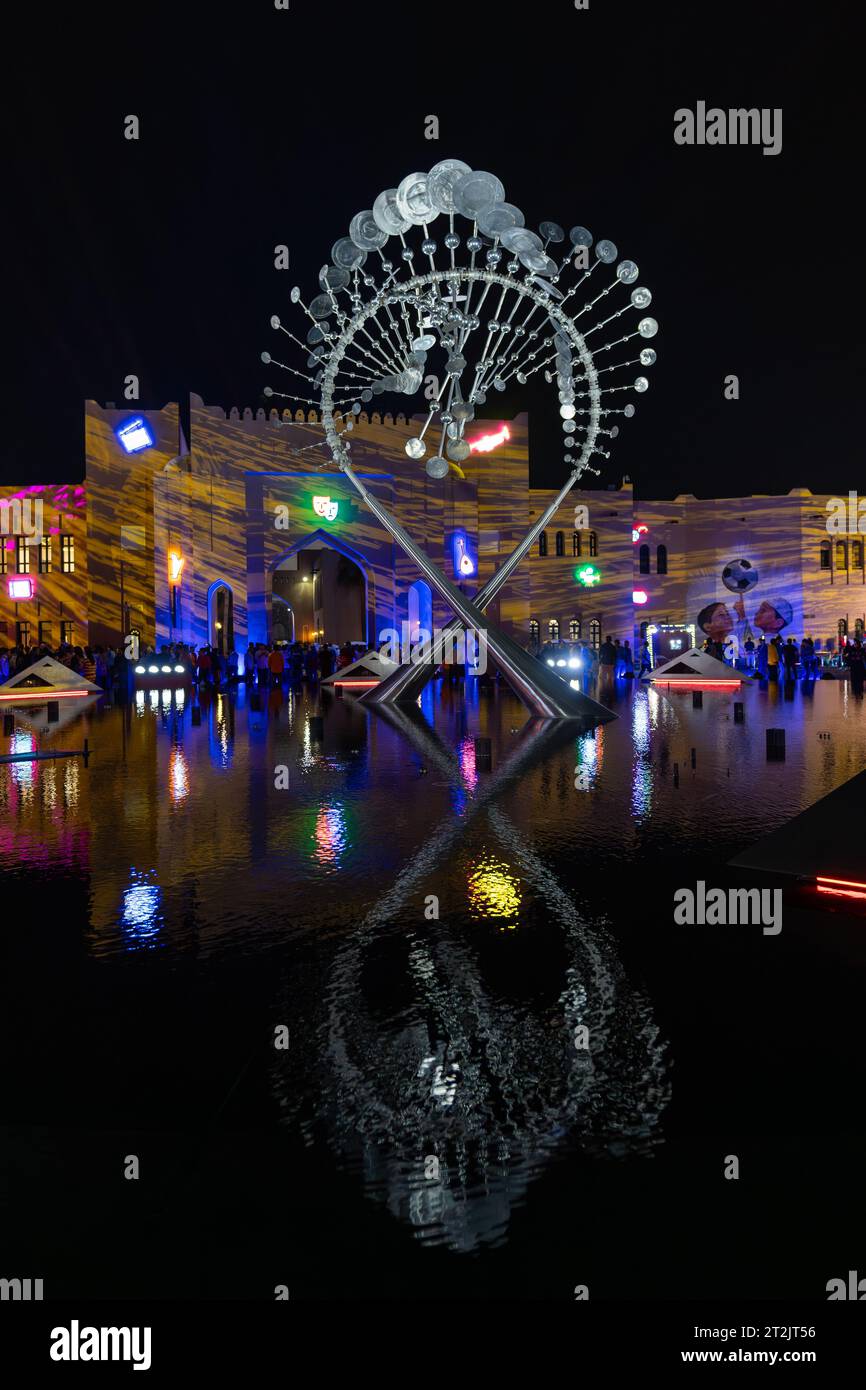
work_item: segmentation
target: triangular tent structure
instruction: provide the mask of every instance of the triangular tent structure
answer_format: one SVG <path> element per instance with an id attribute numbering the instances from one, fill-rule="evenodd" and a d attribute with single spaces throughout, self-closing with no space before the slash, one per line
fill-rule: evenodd
<path id="1" fill-rule="evenodd" d="M 369 686 L 382 680 L 397 669 L 397 665 L 375 649 L 371 649 L 361 657 L 347 666 L 339 669 L 322 681 L 321 685 Z"/>
<path id="2" fill-rule="evenodd" d="M 741 677 L 735 669 L 707 653 L 693 648 L 688 651 L 677 655 L 644 677 L 655 684 L 673 685 L 718 684 L 733 686 L 741 684 Z"/>
<path id="3" fill-rule="evenodd" d="M 46 700 L 56 699 L 61 695 L 83 695 L 91 693 L 99 694 L 103 693 L 99 686 L 72 671 L 52 657 L 44 657 L 16 674 L 0 686 L 0 699 L 10 701 L 13 696 L 31 698 L 41 697 Z"/>

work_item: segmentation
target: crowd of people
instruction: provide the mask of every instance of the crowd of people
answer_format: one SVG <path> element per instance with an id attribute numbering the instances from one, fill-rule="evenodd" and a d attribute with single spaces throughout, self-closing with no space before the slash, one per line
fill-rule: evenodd
<path id="1" fill-rule="evenodd" d="M 48 655 L 75 673 L 108 691 L 127 680 L 129 666 L 152 664 L 182 666 L 191 681 L 219 684 L 235 682 L 277 685 L 286 679 L 294 683 L 315 683 L 350 665 L 365 648 L 347 641 L 340 646 L 323 642 L 299 642 L 284 644 L 249 643 L 245 651 L 223 654 L 217 647 L 206 644 L 199 647 L 183 643 L 164 644 L 157 649 L 150 645 L 142 646 L 136 660 L 127 662 L 123 647 L 61 645 L 56 649 L 43 644 L 27 647 L 0 648 L 0 684 Z"/>
<path id="2" fill-rule="evenodd" d="M 142 653 L 141 660 L 145 664 L 151 659 L 184 666 L 193 681 L 217 685 L 240 682 L 259 685 L 281 685 L 285 679 L 294 684 L 319 682 L 353 663 L 363 648 L 346 640 L 341 646 L 324 642 L 262 643 L 249 643 L 244 651 L 225 654 L 216 647 L 207 644 L 198 648 L 180 643 L 162 647 L 158 652 L 150 648 Z"/>
<path id="3" fill-rule="evenodd" d="M 178 643 L 141 649 L 137 662 L 147 665 L 150 661 L 183 666 L 191 681 L 215 684 L 234 683 L 280 685 L 286 680 L 294 684 L 319 682 L 353 663 L 366 648 L 346 640 L 341 646 L 325 642 L 249 643 L 245 651 L 223 654 L 216 646 Z M 597 649 L 588 641 L 547 642 L 536 654 L 567 678 L 579 677 L 585 685 L 597 680 L 638 679 L 654 669 L 648 640 L 643 640 L 635 652 L 629 642 L 607 636 Z M 129 667 L 123 648 L 63 644 L 55 650 L 43 644 L 31 647 L 0 647 L 0 684 L 47 655 L 107 691 L 126 681 Z M 759 678 L 772 681 L 819 678 L 823 666 L 814 641 L 808 634 L 798 643 L 793 636 L 784 640 L 778 635 L 769 640 L 748 638 L 737 666 Z M 866 681 L 866 647 L 860 637 L 847 640 L 839 655 L 849 672 L 853 691 L 860 694 Z M 722 642 L 707 638 L 701 649 L 731 665 L 731 651 Z"/>

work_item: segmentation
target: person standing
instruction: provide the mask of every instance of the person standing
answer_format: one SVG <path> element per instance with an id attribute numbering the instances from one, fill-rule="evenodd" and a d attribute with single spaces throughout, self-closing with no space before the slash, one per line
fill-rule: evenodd
<path id="1" fill-rule="evenodd" d="M 789 637 L 784 645 L 780 654 L 783 662 L 786 681 L 794 681 L 796 677 L 796 670 L 800 655 L 799 650 L 793 637 Z"/>
<path id="2" fill-rule="evenodd" d="M 278 686 L 282 684 L 283 675 L 285 667 L 285 663 L 283 653 L 281 649 L 275 647 L 269 654 L 267 660 L 268 669 L 270 674 L 270 681 L 272 685 Z"/>
<path id="3" fill-rule="evenodd" d="M 768 645 L 767 654 L 767 661 L 768 677 L 771 681 L 778 682 L 779 674 L 779 650 L 780 642 L 778 638 L 774 638 Z"/>
<path id="4" fill-rule="evenodd" d="M 652 669 L 652 659 L 648 640 L 644 639 L 641 645 L 640 652 L 639 680 L 645 673 L 651 673 Z"/>
<path id="5" fill-rule="evenodd" d="M 634 665 L 633 654 L 629 642 L 626 638 L 623 644 L 622 651 L 623 673 L 626 679 L 634 679 Z"/>

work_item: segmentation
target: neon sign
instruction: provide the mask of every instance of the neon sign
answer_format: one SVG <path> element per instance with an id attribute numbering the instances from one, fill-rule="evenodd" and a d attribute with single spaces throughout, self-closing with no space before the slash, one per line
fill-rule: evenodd
<path id="1" fill-rule="evenodd" d="M 177 584 L 180 582 L 181 576 L 185 563 L 185 558 L 178 552 L 173 550 L 168 552 L 169 568 L 169 575 L 170 583 Z"/>
<path id="2" fill-rule="evenodd" d="M 574 577 L 579 583 L 585 587 L 592 587 L 599 583 L 601 579 L 601 574 L 597 567 L 591 564 L 587 564 L 576 569 L 574 573 Z"/>
<path id="3" fill-rule="evenodd" d="M 503 425 L 498 432 L 482 436 L 475 440 L 469 442 L 470 452 L 487 453 L 510 438 L 510 432 L 507 426 Z"/>
<path id="4" fill-rule="evenodd" d="M 633 590 L 633 602 L 637 605 L 645 605 L 648 601 L 649 597 L 646 591 L 641 589 Z"/>
<path id="5" fill-rule="evenodd" d="M 455 571 L 462 576 L 470 576 L 475 574 L 476 570 L 475 563 L 468 551 L 468 542 L 466 536 L 460 532 L 456 532 L 453 538 L 453 555 Z"/>
<path id="6" fill-rule="evenodd" d="M 153 445 L 153 437 L 143 417 L 136 417 L 127 421 L 117 429 L 116 433 L 119 441 L 127 453 L 138 452 Z"/>
<path id="7" fill-rule="evenodd" d="M 27 578 L 17 578 L 8 580 L 8 593 L 10 598 L 16 600 L 30 599 L 33 595 L 33 583 L 31 579 Z"/>
<path id="8" fill-rule="evenodd" d="M 642 524 L 632 528 L 632 542 L 636 544 L 640 537 L 640 536 L 648 533 L 648 527 Z"/>
<path id="9" fill-rule="evenodd" d="M 333 521 L 337 518 L 338 514 L 339 505 L 337 501 L 332 501 L 329 496 L 314 496 L 312 500 L 313 511 L 318 516 L 328 521 Z"/>

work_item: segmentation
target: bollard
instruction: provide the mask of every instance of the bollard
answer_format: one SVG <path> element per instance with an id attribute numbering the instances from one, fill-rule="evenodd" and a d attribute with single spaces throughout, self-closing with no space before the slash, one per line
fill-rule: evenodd
<path id="1" fill-rule="evenodd" d="M 696 748 L 691 748 L 691 765 L 693 769 L 696 767 Z"/>
<path id="2" fill-rule="evenodd" d="M 310 716 L 309 721 L 310 736 L 312 740 L 320 742 L 324 739 L 324 716 Z"/>
<path id="3" fill-rule="evenodd" d="M 769 728 L 766 731 L 766 754 L 767 760 L 785 760 L 785 729 Z"/>
<path id="4" fill-rule="evenodd" d="M 702 708 L 703 698 L 703 692 L 698 690 L 692 691 L 693 701 L 693 708 L 697 709 Z"/>
<path id="5" fill-rule="evenodd" d="M 476 737 L 474 741 L 475 767 L 477 771 L 490 771 L 492 768 L 492 742 L 490 738 Z"/>
<path id="6" fill-rule="evenodd" d="M 735 724 L 740 724 L 744 723 L 744 702 L 734 702 L 733 708 L 734 712 L 734 720 Z"/>
<path id="7" fill-rule="evenodd" d="M 201 725 L 202 719 L 202 715 L 201 706 L 196 705 L 191 708 L 191 722 L 193 727 L 197 727 Z"/>
<path id="8" fill-rule="evenodd" d="M 3 728 L 4 736 L 14 735 L 15 730 L 15 718 L 13 714 L 6 713 L 3 717 Z"/>
<path id="9" fill-rule="evenodd" d="M 676 761 L 673 766 L 673 781 L 674 787 L 679 787 L 679 766 Z"/>
<path id="10" fill-rule="evenodd" d="M 47 714 L 47 724 L 55 723 L 59 721 L 59 701 L 48 701 L 46 706 Z"/>

